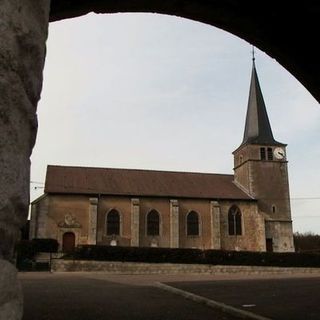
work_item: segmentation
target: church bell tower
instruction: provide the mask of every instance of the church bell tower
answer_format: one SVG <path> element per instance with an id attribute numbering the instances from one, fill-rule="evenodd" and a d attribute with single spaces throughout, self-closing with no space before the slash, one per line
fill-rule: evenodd
<path id="1" fill-rule="evenodd" d="M 254 57 L 253 62 L 249 95 L 245 127 L 243 140 L 240 146 L 233 152 L 234 158 L 234 178 L 237 185 L 257 200 L 258 208 L 260 212 L 265 218 L 266 250 L 278 252 L 294 252 L 292 224 L 291 215 L 286 152 L 286 145 L 275 140 L 272 131 L 267 113 L 256 70 Z"/>

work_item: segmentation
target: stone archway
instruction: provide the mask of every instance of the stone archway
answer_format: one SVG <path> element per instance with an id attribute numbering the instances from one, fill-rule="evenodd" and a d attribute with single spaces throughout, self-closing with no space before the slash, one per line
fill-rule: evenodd
<path id="1" fill-rule="evenodd" d="M 230 32 L 250 42 L 273 57 L 301 82 L 318 101 L 320 101 L 320 65 L 318 61 L 320 50 L 317 46 L 318 16 L 320 9 L 320 4 L 310 0 L 290 4 L 273 1 L 265 1 L 256 6 L 249 1 L 233 0 L 224 1 L 186 0 L 68 0 L 22 0 L 0 1 L 0 19 L 1 23 L 0 46 L 0 174 L 0 274 L 4 275 L 0 281 L 1 294 L 0 301 L 0 318 L 11 320 L 22 318 L 22 299 L 14 267 L 7 261 L 13 261 L 14 245 L 19 236 L 20 227 L 24 224 L 27 218 L 29 201 L 30 157 L 35 141 L 37 129 L 37 121 L 36 110 L 42 87 L 42 74 L 45 58 L 45 44 L 47 36 L 49 19 L 53 21 L 82 15 L 92 11 L 98 13 L 133 12 L 154 12 L 179 16 L 210 24 Z"/>
<path id="2" fill-rule="evenodd" d="M 50 2 L 46 0 L 14 0 L 12 1 L 0 1 L 0 19 L 1 23 L 0 42 L 0 166 L 0 284 L 0 318 L 10 320 L 22 319 L 22 295 L 15 268 L 11 263 L 13 259 L 14 244 L 19 237 L 20 227 L 25 224 L 28 215 L 30 172 L 30 157 L 36 136 L 37 128 L 36 106 L 40 97 L 42 85 L 42 73 L 45 57 L 45 45 L 47 34 Z"/>
<path id="3" fill-rule="evenodd" d="M 318 18 L 320 11 L 320 3 L 310 0 L 302 2 L 293 2 L 270 0 L 259 2 L 259 7 L 254 1 L 228 0 L 224 1 L 188 0 L 97 0 L 93 1 L 83 0 L 51 0 L 50 22 L 75 17 L 92 12 L 99 13 L 146 12 L 173 15 L 205 23 L 220 28 L 237 36 L 247 41 L 274 58 L 303 84 L 312 95 L 320 102 L 320 65 L 318 61 L 320 50 L 317 46 L 318 29 Z"/>

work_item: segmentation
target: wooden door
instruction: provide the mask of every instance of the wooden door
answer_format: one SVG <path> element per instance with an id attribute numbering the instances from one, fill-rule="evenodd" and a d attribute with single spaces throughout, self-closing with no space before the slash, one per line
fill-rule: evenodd
<path id="1" fill-rule="evenodd" d="M 63 252 L 72 252 L 74 250 L 75 246 L 75 234 L 72 232 L 67 232 L 63 234 Z"/>

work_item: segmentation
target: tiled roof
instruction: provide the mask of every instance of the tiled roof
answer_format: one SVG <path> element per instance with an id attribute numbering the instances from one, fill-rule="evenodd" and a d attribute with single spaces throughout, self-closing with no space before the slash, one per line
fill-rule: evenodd
<path id="1" fill-rule="evenodd" d="M 194 173 L 146 170 L 103 168 L 55 166 L 50 165 L 47 169 L 45 188 L 45 193 L 80 194 L 98 194 L 109 195 L 144 196 L 170 197 L 181 198 L 191 198 L 252 200 L 252 198 L 235 185 L 233 181 L 234 176 L 225 174 Z"/>

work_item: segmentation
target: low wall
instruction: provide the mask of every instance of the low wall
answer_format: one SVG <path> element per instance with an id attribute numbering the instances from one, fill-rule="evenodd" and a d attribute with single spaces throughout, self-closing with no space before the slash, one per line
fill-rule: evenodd
<path id="1" fill-rule="evenodd" d="M 113 274 L 230 274 L 234 273 L 249 274 L 287 274 L 304 273 L 320 275 L 320 268 L 305 268 L 275 267 L 253 266 L 230 266 L 212 265 L 190 264 L 155 263 L 122 262 L 98 261 L 70 260 L 54 259 L 53 258 L 51 268 L 52 272 L 82 271 L 103 272 Z"/>

